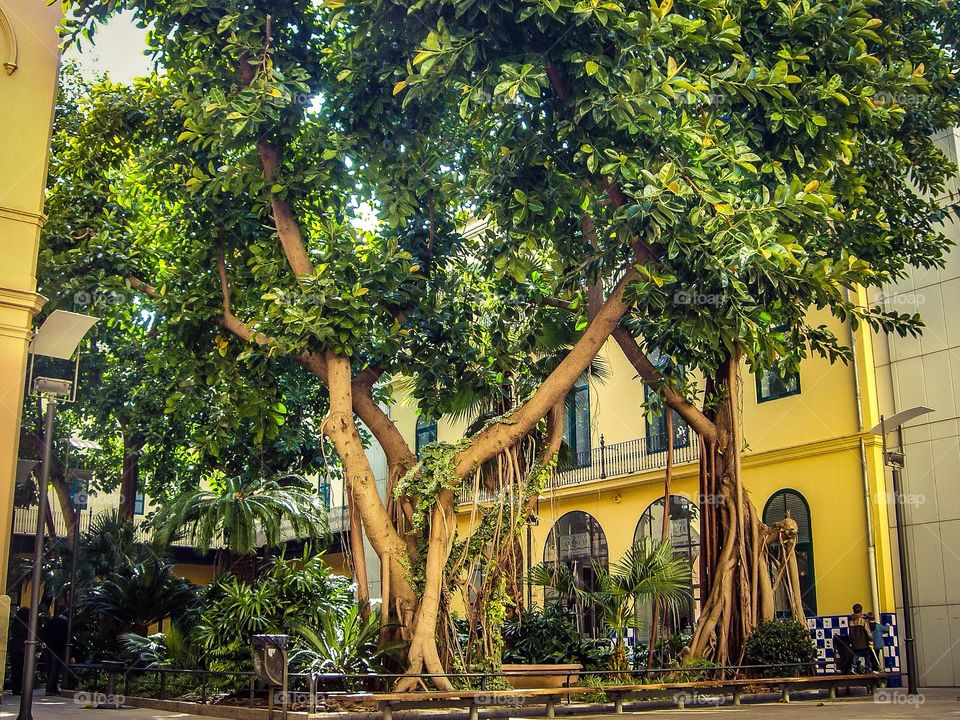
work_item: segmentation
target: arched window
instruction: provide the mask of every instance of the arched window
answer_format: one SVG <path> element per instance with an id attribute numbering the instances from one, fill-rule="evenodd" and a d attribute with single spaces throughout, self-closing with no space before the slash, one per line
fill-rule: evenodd
<path id="1" fill-rule="evenodd" d="M 672 632 L 681 632 L 691 627 L 699 614 L 700 606 L 700 526 L 699 509 L 695 503 L 680 495 L 670 495 L 670 527 L 669 538 L 673 546 L 675 556 L 687 558 L 690 566 L 689 593 L 686 605 L 680 605 L 673 617 L 663 619 Z M 635 531 L 635 541 L 645 538 L 660 540 L 663 535 L 663 518 L 664 500 L 662 496 L 652 503 L 642 514 Z"/>
<path id="2" fill-rule="evenodd" d="M 419 458 L 422 447 L 437 440 L 437 424 L 436 420 L 421 415 L 417 421 L 416 427 L 415 450 Z"/>
<path id="3" fill-rule="evenodd" d="M 569 569 L 574 582 L 582 591 L 593 592 L 598 590 L 595 565 L 607 570 L 609 563 L 609 558 L 606 537 L 598 521 L 587 512 L 573 511 L 562 516 L 554 525 L 549 534 L 544 551 L 544 563 L 550 565 L 563 564 Z M 596 638 L 602 631 L 598 609 L 578 596 L 560 597 L 555 590 L 548 587 L 545 591 L 545 601 L 549 603 L 561 603 L 575 612 L 573 620 L 581 634 Z"/>
<path id="4" fill-rule="evenodd" d="M 763 511 L 763 522 L 769 525 L 784 519 L 789 515 L 798 524 L 798 537 L 795 551 L 797 561 L 802 602 L 805 614 L 809 616 L 816 615 L 816 603 L 814 561 L 810 508 L 802 494 L 793 489 L 784 489 L 776 492 L 768 500 Z M 789 614 L 789 607 L 783 592 L 777 591 L 776 606 L 778 614 Z M 770 550 L 775 553 L 780 549 L 774 545 Z"/>

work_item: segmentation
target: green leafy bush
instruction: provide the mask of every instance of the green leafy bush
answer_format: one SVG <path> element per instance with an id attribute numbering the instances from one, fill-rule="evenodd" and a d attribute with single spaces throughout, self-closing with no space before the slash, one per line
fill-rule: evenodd
<path id="1" fill-rule="evenodd" d="M 606 669 L 610 654 L 610 650 L 607 641 L 592 641 L 582 637 L 571 622 L 569 612 L 555 605 L 543 611 L 536 609 L 523 613 L 518 619 L 508 621 L 504 628 L 505 649 L 503 659 L 505 663 L 550 664 L 580 663 L 586 669 Z"/>
<path id="2" fill-rule="evenodd" d="M 297 638 L 299 627 L 320 628 L 330 615 L 342 619 L 356 606 L 350 580 L 334 573 L 319 555 L 294 561 L 276 557 L 253 583 L 245 583 L 232 576 L 223 576 L 208 586 L 202 598 L 202 607 L 193 636 L 199 647 L 206 653 L 210 669 L 233 670 L 252 670 L 251 637 L 258 634 L 285 634 Z"/>
<path id="3" fill-rule="evenodd" d="M 124 651 L 132 664 L 147 668 L 161 668 L 172 667 L 178 669 L 197 669 L 199 661 L 199 650 L 188 633 L 183 632 L 178 625 L 174 624 L 164 632 L 157 633 L 146 637 L 135 633 L 126 633 L 120 638 Z"/>
<path id="4" fill-rule="evenodd" d="M 662 674 L 649 676 L 649 682 L 669 682 L 673 683 L 684 682 L 696 682 L 711 679 L 718 665 L 710 660 L 699 658 L 689 658 L 684 660 L 672 659 L 667 666 L 677 670 Z"/>
<path id="5" fill-rule="evenodd" d="M 388 643 L 381 646 L 379 640 L 381 625 L 378 614 L 372 609 L 365 618 L 360 605 L 354 605 L 342 616 L 330 611 L 324 613 L 320 624 L 316 628 L 298 624 L 294 628 L 298 635 L 296 643 L 300 647 L 291 654 L 291 662 L 298 671 L 314 674 L 359 674 L 383 671 L 382 661 L 403 647 L 403 643 Z"/>
<path id="6" fill-rule="evenodd" d="M 776 665 L 781 667 L 765 668 L 758 673 L 764 677 L 782 677 L 811 674 L 816 657 L 816 649 L 805 624 L 797 621 L 775 620 L 762 623 L 755 628 L 747 643 L 745 658 L 747 665 Z"/>

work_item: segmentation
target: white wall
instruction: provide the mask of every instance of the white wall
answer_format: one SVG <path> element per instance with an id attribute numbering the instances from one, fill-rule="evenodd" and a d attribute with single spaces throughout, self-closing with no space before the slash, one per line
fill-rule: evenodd
<path id="1" fill-rule="evenodd" d="M 903 486 L 914 625 L 921 686 L 960 686 L 960 418 L 960 248 L 953 247 L 944 269 L 914 270 L 908 278 L 889 287 L 877 297 L 887 309 L 920 313 L 926 326 L 922 338 L 879 337 L 877 376 L 882 411 L 886 416 L 921 404 L 935 409 L 934 413 L 906 424 L 900 439 L 906 459 Z M 938 143 L 956 163 L 960 152 L 960 133 L 953 131 L 938 137 Z M 947 189 L 943 202 L 957 202 L 959 183 L 956 179 Z M 946 229 L 947 236 L 960 243 L 960 224 L 955 219 Z M 891 545 L 896 548 L 895 528 L 891 528 Z M 898 595 L 898 613 L 902 613 L 902 599 Z"/>

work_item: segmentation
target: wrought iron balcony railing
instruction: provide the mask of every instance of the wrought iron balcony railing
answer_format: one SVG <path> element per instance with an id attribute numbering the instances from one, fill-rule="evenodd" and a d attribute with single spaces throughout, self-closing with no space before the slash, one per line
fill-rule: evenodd
<path id="1" fill-rule="evenodd" d="M 592 481 L 629 476 L 641 472 L 666 467 L 666 435 L 652 435 L 608 445 L 601 434 L 599 446 L 589 450 L 576 453 L 575 458 L 558 469 L 550 483 L 550 487 L 557 488 L 572 486 Z M 698 461 L 700 453 L 699 440 L 693 432 L 684 426 L 675 432 L 673 463 L 677 465 Z M 473 501 L 473 487 L 464 484 L 457 499 L 461 504 Z M 476 500 L 480 502 L 493 500 L 493 493 L 483 489 Z"/>

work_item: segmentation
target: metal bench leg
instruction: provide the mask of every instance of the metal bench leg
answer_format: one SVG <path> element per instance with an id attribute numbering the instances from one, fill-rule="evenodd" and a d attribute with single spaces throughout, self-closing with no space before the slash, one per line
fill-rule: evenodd
<path id="1" fill-rule="evenodd" d="M 786 685 L 781 688 L 781 702 L 788 703 L 790 702 L 790 692 Z"/>
<path id="2" fill-rule="evenodd" d="M 383 720 L 393 720 L 393 709 L 390 703 L 383 703 L 381 707 L 382 707 L 382 712 Z"/>
<path id="3" fill-rule="evenodd" d="M 623 714 L 623 700 L 621 695 L 617 695 L 614 699 L 614 712 L 617 714 Z"/>
<path id="4" fill-rule="evenodd" d="M 681 710 L 685 709 L 685 693 L 680 692 L 676 696 L 677 708 Z"/>
<path id="5" fill-rule="evenodd" d="M 829 688 L 829 700 L 837 700 L 837 690 L 836 685 L 831 685 Z"/>
<path id="6" fill-rule="evenodd" d="M 741 705 L 741 691 L 736 688 L 733 692 L 733 705 L 737 706 Z"/>
<path id="7" fill-rule="evenodd" d="M 479 710 L 477 703 L 471 703 L 469 707 L 469 720 L 478 720 L 479 714 L 478 710 Z"/>
<path id="8" fill-rule="evenodd" d="M 546 699 L 546 718 L 555 718 L 555 702 L 553 698 Z"/>

